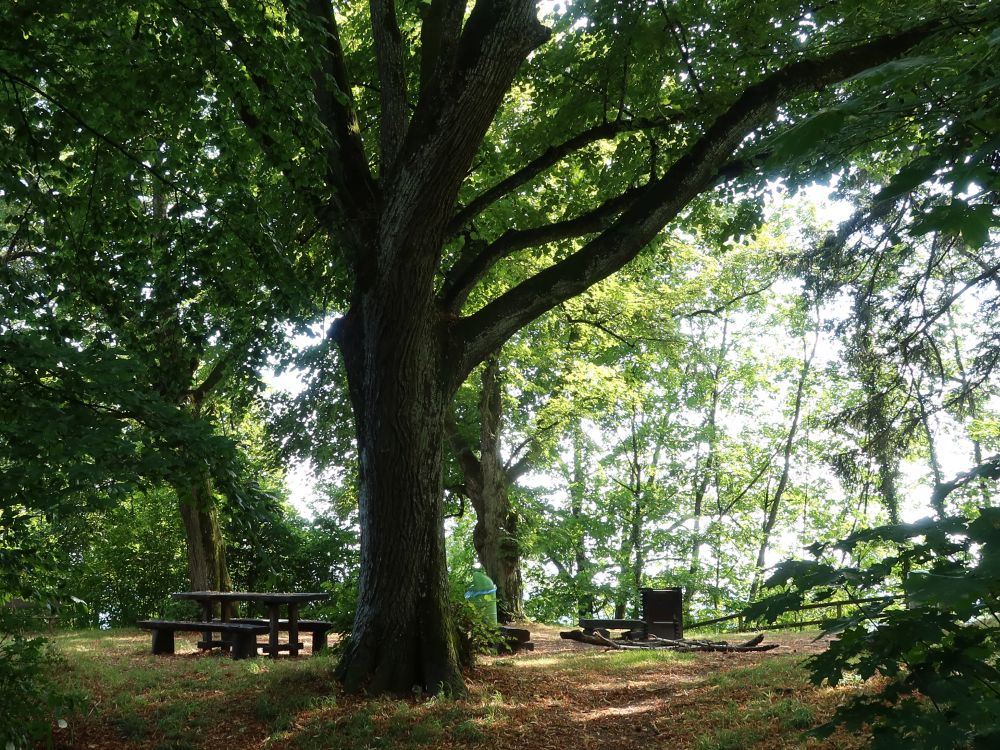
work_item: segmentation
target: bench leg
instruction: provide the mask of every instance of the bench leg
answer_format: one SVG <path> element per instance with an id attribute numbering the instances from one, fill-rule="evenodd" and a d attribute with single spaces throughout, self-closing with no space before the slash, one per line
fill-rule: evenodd
<path id="1" fill-rule="evenodd" d="M 327 648 L 327 630 L 314 630 L 312 636 L 312 653 L 314 654 L 322 650 Z"/>
<path id="2" fill-rule="evenodd" d="M 152 654 L 175 654 L 174 635 L 174 631 L 171 629 L 152 629 Z"/>
<path id="3" fill-rule="evenodd" d="M 257 649 L 256 636 L 251 633 L 237 633 L 231 635 L 230 645 L 231 645 L 230 651 L 233 659 L 238 660 L 257 656 Z"/>

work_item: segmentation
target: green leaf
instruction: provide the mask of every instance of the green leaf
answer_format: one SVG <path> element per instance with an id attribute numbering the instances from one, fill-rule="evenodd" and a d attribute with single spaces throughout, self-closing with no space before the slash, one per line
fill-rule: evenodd
<path id="1" fill-rule="evenodd" d="M 877 197 L 878 200 L 889 200 L 909 193 L 917 187 L 930 181 L 940 167 L 940 159 L 934 156 L 929 155 L 915 158 L 910 162 L 895 175 Z"/>
<path id="2" fill-rule="evenodd" d="M 998 224 L 992 205 L 987 204 L 971 205 L 960 199 L 955 199 L 950 204 L 934 207 L 927 212 L 911 226 L 911 233 L 918 236 L 934 232 L 960 236 L 971 249 L 979 249 L 988 241 L 990 229 Z"/>
<path id="3" fill-rule="evenodd" d="M 772 143 L 772 155 L 775 160 L 784 163 L 795 162 L 827 141 L 843 128 L 849 116 L 841 107 L 822 110 L 780 134 Z"/>

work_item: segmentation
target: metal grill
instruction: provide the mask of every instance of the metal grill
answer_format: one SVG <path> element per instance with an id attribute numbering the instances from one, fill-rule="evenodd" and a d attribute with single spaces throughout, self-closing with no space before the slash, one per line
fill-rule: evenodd
<path id="1" fill-rule="evenodd" d="M 642 601 L 643 619 L 647 623 L 648 633 L 662 638 L 677 639 L 683 638 L 682 611 L 682 588 L 655 589 L 643 587 L 640 591 Z"/>

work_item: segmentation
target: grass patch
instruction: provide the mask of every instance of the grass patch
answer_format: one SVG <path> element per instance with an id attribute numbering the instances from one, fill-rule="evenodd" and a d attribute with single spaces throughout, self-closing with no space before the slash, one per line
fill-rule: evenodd
<path id="1" fill-rule="evenodd" d="M 810 740 L 800 733 L 818 725 L 833 711 L 832 702 L 818 700 L 833 692 L 819 689 L 809 683 L 807 672 L 798 657 L 776 656 L 748 667 L 720 672 L 709 677 L 708 682 L 715 690 L 717 703 L 721 706 L 709 714 L 705 723 L 712 728 L 696 736 L 695 750 L 739 750 L 752 747 L 792 746 L 807 747 Z M 837 747 L 860 747 L 864 744 L 855 738 L 842 738 Z M 777 737 L 786 737 L 789 744 L 777 744 Z M 801 744 L 790 744 L 795 737 Z"/>
<path id="2" fill-rule="evenodd" d="M 335 717 L 321 710 L 294 735 L 285 735 L 279 738 L 298 750 L 352 750 L 363 748 L 370 750 L 420 750 L 424 748 L 462 746 L 481 743 L 490 738 L 493 730 L 506 719 L 502 706 L 502 698 L 494 693 L 477 700 L 454 700 L 446 698 L 432 698 L 424 701 L 380 699 L 361 703 Z"/>
<path id="3" fill-rule="evenodd" d="M 710 683 L 724 689 L 732 689 L 740 687 L 747 687 L 768 690 L 781 690 L 788 686 L 808 686 L 807 673 L 800 660 L 793 657 L 783 656 L 775 656 L 750 667 L 735 669 L 716 673 L 709 678 Z"/>
<path id="4" fill-rule="evenodd" d="M 272 732 L 286 727 L 308 706 L 327 701 L 333 685 L 333 659 L 322 655 L 303 659 L 270 661 L 262 659 L 234 661 L 217 652 L 203 655 L 193 652 L 195 637 L 177 636 L 177 654 L 172 657 L 151 655 L 148 634 L 127 631 L 83 631 L 59 635 L 55 642 L 72 666 L 60 680 L 82 691 L 95 719 L 125 743 L 153 742 L 154 747 L 177 750 L 201 747 L 205 736 L 214 736 L 220 718 L 231 714 L 248 715 Z M 70 719 L 80 724 L 84 717 L 77 716 Z"/>
<path id="5" fill-rule="evenodd" d="M 664 651 L 605 651 L 599 648 L 541 649 L 533 654 L 487 659 L 470 677 L 470 696 L 459 699 L 447 697 L 368 698 L 340 693 L 334 678 L 335 655 L 233 661 L 219 654 L 203 655 L 196 652 L 197 635 L 177 638 L 177 656 L 150 655 L 148 633 L 123 630 L 106 632 L 86 631 L 55 636 L 57 644 L 70 665 L 58 679 L 87 695 L 59 747 L 121 748 L 128 750 L 198 750 L 223 746 L 290 748 L 301 750 L 438 750 L 473 747 L 492 750 L 587 746 L 634 750 L 660 746 L 703 750 L 795 748 L 851 748 L 863 746 L 860 740 L 835 736 L 829 741 L 803 738 L 802 731 L 825 721 L 845 692 L 811 687 L 799 655 L 749 654 L 680 654 Z"/>
<path id="6" fill-rule="evenodd" d="M 638 668 L 654 667 L 666 663 L 674 664 L 688 662 L 695 658 L 695 654 L 673 652 L 665 650 L 641 650 L 603 651 L 596 647 L 593 652 L 574 652 L 554 654 L 530 660 L 512 659 L 497 659 L 498 665 L 507 662 L 521 669 L 545 671 L 556 670 L 573 672 L 580 671 L 608 674 L 628 672 Z"/>

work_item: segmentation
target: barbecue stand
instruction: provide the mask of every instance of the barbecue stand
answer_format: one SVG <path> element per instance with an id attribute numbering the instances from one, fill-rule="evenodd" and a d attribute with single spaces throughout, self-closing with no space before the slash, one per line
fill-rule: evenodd
<path id="1" fill-rule="evenodd" d="M 682 609 L 682 589 L 678 587 L 661 589 L 644 588 L 640 589 L 643 615 L 641 619 L 579 619 L 579 625 L 587 635 L 591 635 L 598 632 L 608 638 L 610 630 L 626 630 L 625 638 L 632 640 L 646 640 L 650 635 L 675 640 L 683 638 Z"/>

